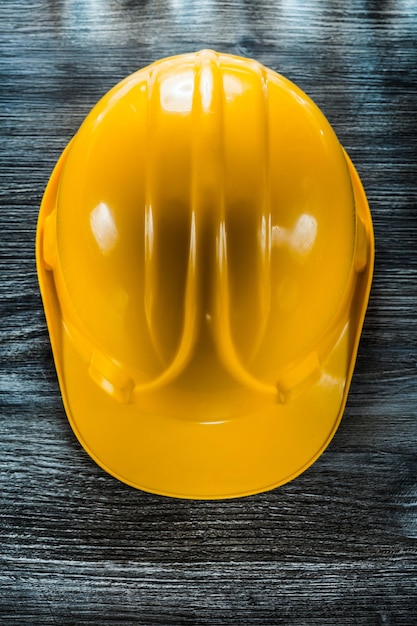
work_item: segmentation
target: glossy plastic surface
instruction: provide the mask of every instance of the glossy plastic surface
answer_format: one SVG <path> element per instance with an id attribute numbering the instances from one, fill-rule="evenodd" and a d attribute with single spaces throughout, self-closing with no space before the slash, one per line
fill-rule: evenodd
<path id="1" fill-rule="evenodd" d="M 162 494 L 196 498 L 234 497 L 269 489 L 290 480 L 307 468 L 327 446 L 341 418 L 352 374 L 372 277 L 374 248 L 371 216 L 359 178 L 328 122 L 311 100 L 292 83 L 256 62 L 207 50 L 160 61 L 123 80 L 96 105 L 56 165 L 43 200 L 38 223 L 37 256 L 39 278 L 63 399 L 71 425 L 84 448 L 105 470 L 135 487 Z"/>

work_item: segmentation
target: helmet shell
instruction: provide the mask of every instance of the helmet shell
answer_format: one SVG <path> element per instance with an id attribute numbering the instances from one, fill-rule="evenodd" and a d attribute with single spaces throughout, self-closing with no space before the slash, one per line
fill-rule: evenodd
<path id="1" fill-rule="evenodd" d="M 293 83 L 254 61 L 206 50 L 165 59 L 133 74 L 111 90 L 92 110 L 58 162 L 45 193 L 39 217 L 37 245 L 38 272 L 62 394 L 70 422 L 85 449 L 107 471 L 135 487 L 163 494 L 199 498 L 231 497 L 264 490 L 286 482 L 304 470 L 323 451 L 339 423 L 346 400 L 371 283 L 373 260 L 373 234 L 369 209 L 358 176 L 329 123 L 314 103 Z"/>

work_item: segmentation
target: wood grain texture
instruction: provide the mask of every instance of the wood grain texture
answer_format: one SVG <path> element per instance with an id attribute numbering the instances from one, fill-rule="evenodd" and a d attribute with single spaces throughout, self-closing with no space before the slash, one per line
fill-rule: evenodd
<path id="1" fill-rule="evenodd" d="M 416 388 L 417 344 L 417 8 L 412 0 L 292 1 L 285 0 L 235 1 L 28 0 L 0 2 L 0 473 L 0 623 L 5 625 L 142 624 L 237 624 L 288 625 L 417 624 L 417 392 Z M 253 57 L 289 77 L 310 95 L 324 111 L 358 169 L 369 198 L 376 234 L 376 266 L 371 298 L 350 395 L 342 424 L 328 450 L 307 472 L 288 485 L 265 494 L 228 502 L 196 502 L 167 499 L 136 491 L 107 476 L 80 450 L 62 408 L 36 277 L 34 239 L 40 199 L 56 159 L 95 101 L 120 79 L 157 58 L 206 47 Z"/>

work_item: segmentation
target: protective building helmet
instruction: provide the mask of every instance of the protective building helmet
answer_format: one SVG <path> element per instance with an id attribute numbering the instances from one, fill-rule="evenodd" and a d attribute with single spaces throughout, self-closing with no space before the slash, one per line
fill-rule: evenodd
<path id="1" fill-rule="evenodd" d="M 121 81 L 94 107 L 58 161 L 45 192 L 40 211 L 37 236 L 37 260 L 39 279 L 62 397 L 71 426 L 87 453 L 110 474 L 139 489 L 171 496 L 208 499 L 241 496 L 274 488 L 298 476 L 322 453 L 338 427 L 347 398 L 372 279 L 374 249 L 371 216 L 359 177 L 324 116 L 313 102 L 291 82 L 255 61 L 206 50 L 161 60 Z"/>

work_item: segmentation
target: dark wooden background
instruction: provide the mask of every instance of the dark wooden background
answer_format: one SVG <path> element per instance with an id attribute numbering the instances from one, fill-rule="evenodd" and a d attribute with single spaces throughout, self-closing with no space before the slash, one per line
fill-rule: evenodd
<path id="1" fill-rule="evenodd" d="M 2 0 L 0 4 L 0 467 L 0 621 L 1 625 L 155 624 L 254 625 L 417 624 L 417 373 L 417 6 L 414 0 L 273 0 L 247 1 Z M 142 493 L 115 481 L 91 461 L 75 441 L 61 403 L 36 277 L 34 245 L 37 214 L 42 194 L 56 159 L 91 107 L 118 80 L 158 58 L 205 47 L 253 57 L 297 82 L 322 108 L 357 167 L 369 197 L 376 235 L 375 278 L 352 386 L 343 422 L 327 452 L 304 474 L 284 487 L 265 494 L 226 502 L 181 501 Z"/>

